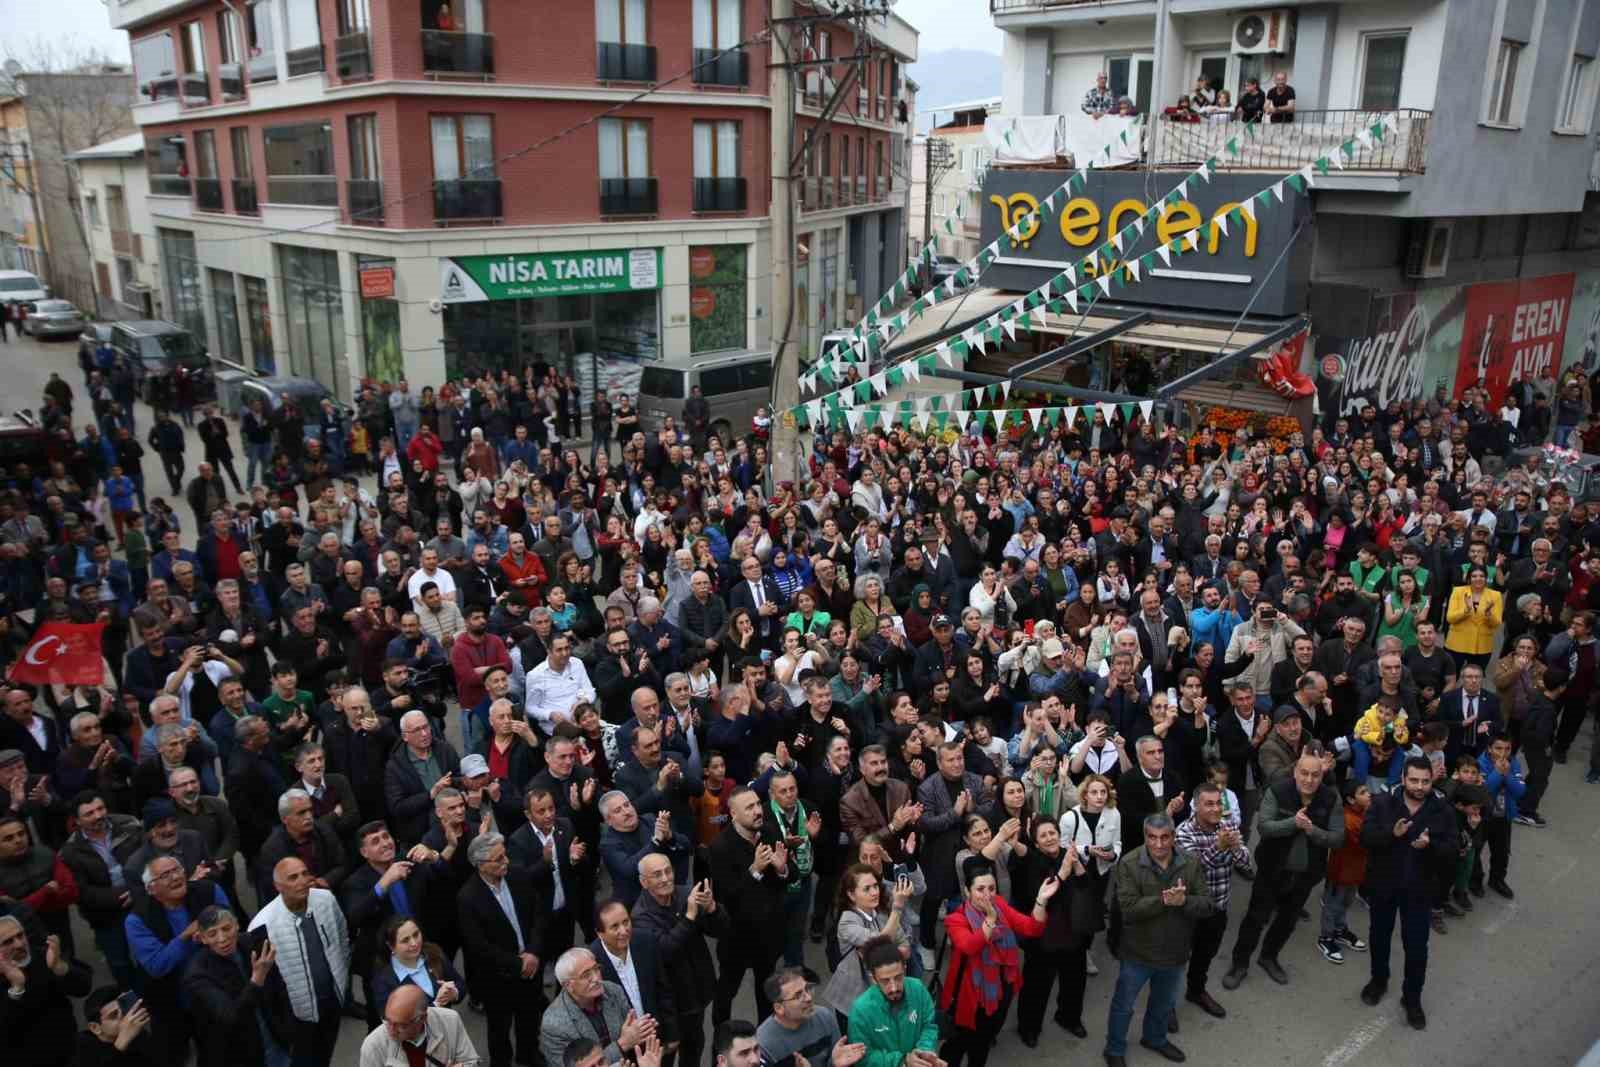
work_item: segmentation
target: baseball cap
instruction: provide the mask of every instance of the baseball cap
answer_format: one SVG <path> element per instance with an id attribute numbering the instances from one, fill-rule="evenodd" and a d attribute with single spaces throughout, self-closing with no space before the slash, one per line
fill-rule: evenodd
<path id="1" fill-rule="evenodd" d="M 951 618 L 945 614 L 937 614 L 933 619 L 931 624 L 932 628 L 949 627 L 953 626 Z"/>
<path id="2" fill-rule="evenodd" d="M 177 812 L 175 805 L 171 800 L 164 798 L 152 798 L 145 803 L 142 813 L 142 821 L 144 830 L 149 831 L 163 821 L 176 818 Z"/>
<path id="3" fill-rule="evenodd" d="M 24 755 L 20 750 L 12 749 L 0 750 L 0 767 L 10 766 L 13 763 L 24 761 Z"/>
<path id="4" fill-rule="evenodd" d="M 1063 655 L 1063 646 L 1060 640 L 1052 638 L 1045 641 L 1041 647 L 1041 654 L 1043 658 L 1048 659 L 1058 657 Z"/>
<path id="5" fill-rule="evenodd" d="M 1273 714 L 1273 720 L 1274 724 L 1280 724 L 1291 718 L 1300 716 L 1300 712 L 1286 704 L 1277 708 Z"/>
<path id="6" fill-rule="evenodd" d="M 489 774 L 489 767 L 484 756 L 476 754 L 471 754 L 464 757 L 461 761 L 459 771 L 463 778 L 473 778 Z"/>

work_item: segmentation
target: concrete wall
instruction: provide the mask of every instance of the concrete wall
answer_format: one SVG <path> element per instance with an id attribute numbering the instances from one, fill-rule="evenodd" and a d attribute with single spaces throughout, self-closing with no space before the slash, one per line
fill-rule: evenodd
<path id="1" fill-rule="evenodd" d="M 1409 29 L 1399 107 L 1430 110 L 1435 107 L 1445 51 L 1447 17 L 1453 5 L 1435 0 L 1391 0 L 1379 5 L 1348 5 L 1333 10 L 1332 58 L 1327 79 L 1326 107 L 1334 109 L 1359 108 L 1365 38 L 1370 34 Z M 1455 77 L 1454 69 L 1446 77 Z"/>

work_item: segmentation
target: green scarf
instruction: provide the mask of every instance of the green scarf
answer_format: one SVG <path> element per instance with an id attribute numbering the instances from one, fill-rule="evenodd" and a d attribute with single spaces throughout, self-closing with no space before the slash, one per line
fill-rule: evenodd
<path id="1" fill-rule="evenodd" d="M 804 890 L 804 882 L 813 869 L 813 857 L 812 846 L 806 825 L 807 813 L 803 802 L 797 799 L 795 812 L 796 824 L 793 835 L 801 838 L 801 843 L 794 848 L 793 860 L 800 874 L 799 880 L 790 883 L 788 889 L 791 892 Z M 785 821 L 785 816 L 777 801 L 769 798 L 769 805 L 783 837 L 791 836 Z"/>

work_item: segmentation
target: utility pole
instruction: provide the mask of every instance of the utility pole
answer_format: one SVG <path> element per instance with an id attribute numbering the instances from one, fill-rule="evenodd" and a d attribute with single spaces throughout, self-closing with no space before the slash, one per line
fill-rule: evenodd
<path id="1" fill-rule="evenodd" d="M 791 179 L 791 163 L 794 97 L 793 76 L 787 45 L 792 28 L 793 0 L 770 0 L 769 13 L 770 44 L 769 83 L 770 128 L 770 213 L 772 221 L 772 291 L 770 323 L 773 347 L 772 477 L 774 483 L 795 478 L 800 460 L 798 426 L 788 413 L 799 401 L 798 351 L 792 339 L 793 328 L 794 272 L 793 193 Z"/>
<path id="2" fill-rule="evenodd" d="M 932 210 L 936 186 L 949 171 L 952 165 L 951 146 L 947 139 L 933 137 L 931 130 L 925 141 L 925 178 L 924 223 L 923 239 L 924 243 L 934 237 L 932 218 Z"/>

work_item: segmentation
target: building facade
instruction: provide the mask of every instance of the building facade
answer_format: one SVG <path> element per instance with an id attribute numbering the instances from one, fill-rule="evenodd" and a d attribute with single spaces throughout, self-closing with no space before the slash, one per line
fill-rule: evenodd
<path id="1" fill-rule="evenodd" d="M 91 313 L 102 319 L 161 318 L 164 310 L 157 269 L 155 230 L 151 220 L 143 134 L 135 133 L 70 154 L 69 159 L 77 168 L 85 225 L 96 282 L 96 304 Z"/>
<path id="2" fill-rule="evenodd" d="M 133 0 L 113 6 L 113 23 L 129 31 L 140 100 L 133 110 L 143 136 L 166 315 L 209 338 L 212 353 L 259 372 L 314 377 L 347 398 L 361 379 L 435 384 L 469 371 L 542 362 L 575 375 L 583 385 L 630 389 L 646 361 L 771 351 L 770 113 L 764 7 L 752 0 L 593 0 L 593 8 L 542 21 L 504 0 L 340 0 L 263 0 L 253 5 Z M 847 26 L 808 24 L 821 48 L 867 75 L 818 137 L 795 228 L 809 272 L 803 325 L 820 331 L 841 322 L 849 291 L 902 269 L 904 196 L 892 169 L 907 128 L 896 108 L 901 66 L 915 57 L 915 32 L 894 16 L 878 19 L 859 65 Z M 796 84 L 797 137 L 818 122 L 819 91 Z"/>
<path id="3" fill-rule="evenodd" d="M 1238 318 L 1246 336 L 1301 315 L 1310 321 L 1301 366 L 1316 380 L 1319 406 L 1342 412 L 1489 384 L 1496 400 L 1518 382 L 1549 393 L 1564 366 L 1595 367 L 1600 315 L 1600 212 L 1594 182 L 1596 94 L 1600 81 L 1600 0 L 1405 0 L 1247 4 L 1178 0 L 1161 26 L 1154 0 L 990 0 L 994 21 L 1004 32 L 1004 107 L 1006 114 L 1079 113 L 1098 73 L 1148 117 L 1140 173 L 1124 194 L 1148 204 L 1206 158 L 1216 158 L 1229 192 L 1192 182 L 1187 209 L 1169 209 L 1173 232 L 1203 226 L 1203 251 L 1121 292 L 1117 301 L 1178 323 Z M 1284 229 L 1265 217 L 1224 235 L 1209 220 L 1387 118 L 1394 132 L 1316 178 L 1306 204 L 1261 210 L 1307 215 Z M 1226 88 L 1236 103 L 1248 77 L 1268 88 L 1279 71 L 1294 91 L 1294 111 L 1246 129 L 1240 115 L 1220 108 L 1177 122 L 1166 110 L 1201 81 L 1208 96 Z M 1060 229 L 1002 257 L 992 277 L 1007 287 L 1025 285 L 1053 260 L 1083 255 L 1084 212 L 1063 212 Z M 1025 172 L 991 170 L 985 200 L 985 239 L 999 233 L 1014 194 L 1028 191 Z M 1124 354 L 1148 358 L 1173 375 L 1216 353 L 1169 341 Z M 1215 401 L 1282 407 L 1237 367 L 1235 381 L 1216 387 Z M 1083 195 L 1110 225 L 1119 206 L 1110 172 Z M 1098 369 L 1104 385 L 1125 362 L 1112 343 Z"/>
<path id="4" fill-rule="evenodd" d="M 950 222 L 951 234 L 939 243 L 938 253 L 968 260 L 977 252 L 981 218 L 983 181 L 994 154 L 984 133 L 984 118 L 1001 112 L 1002 101 L 999 97 L 927 109 L 921 113 L 932 116 L 930 133 L 917 138 L 913 148 L 911 204 L 912 248 L 917 249 L 926 243 L 928 233 L 946 237 L 945 223 Z M 944 141 L 944 148 L 936 153 L 936 166 L 930 170 L 927 154 L 929 138 Z"/>

